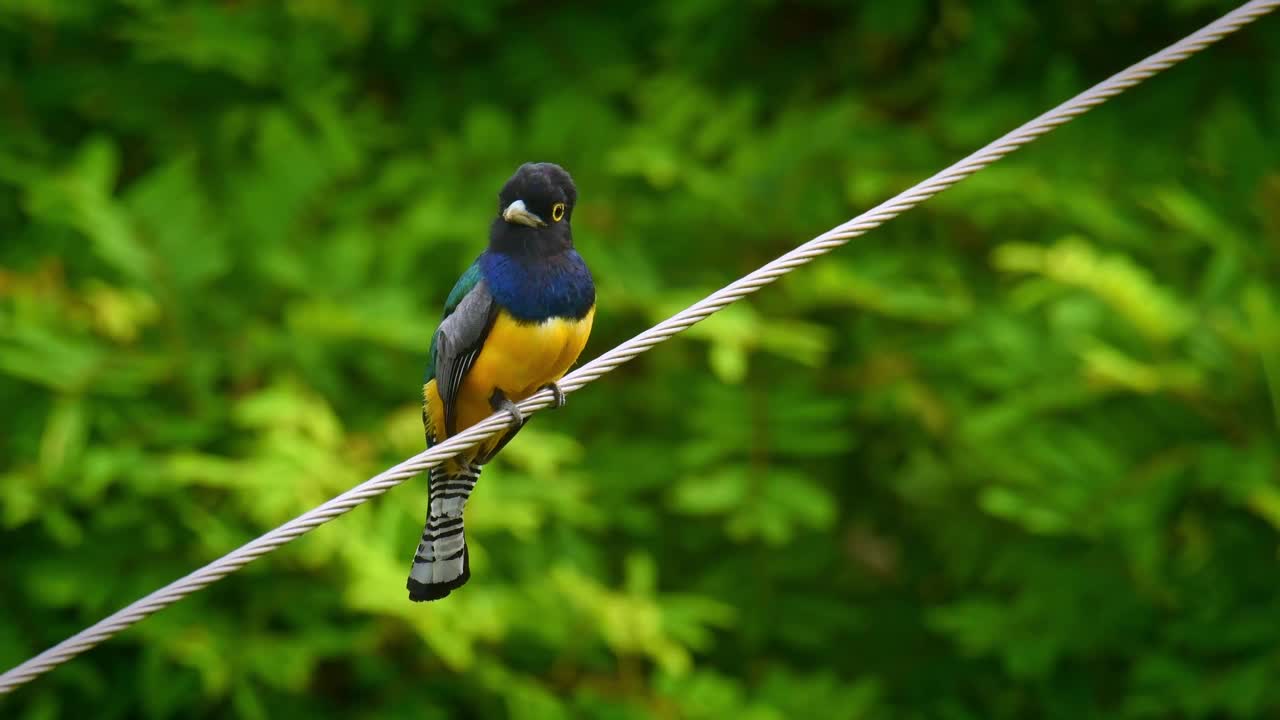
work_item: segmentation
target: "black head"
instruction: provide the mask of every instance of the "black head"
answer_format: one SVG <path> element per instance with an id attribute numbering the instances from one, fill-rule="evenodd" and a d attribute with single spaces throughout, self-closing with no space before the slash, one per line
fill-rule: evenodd
<path id="1" fill-rule="evenodd" d="M 514 175 L 506 182 L 498 196 L 498 216 L 491 227 L 491 249 L 510 254 L 551 255 L 572 247 L 572 238 L 570 222 L 577 195 L 571 176 L 561 167 L 552 163 L 526 163 L 518 168 Z"/>

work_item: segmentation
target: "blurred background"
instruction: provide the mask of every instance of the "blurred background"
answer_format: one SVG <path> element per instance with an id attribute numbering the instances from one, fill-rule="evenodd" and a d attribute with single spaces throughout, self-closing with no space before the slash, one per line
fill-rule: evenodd
<path id="1" fill-rule="evenodd" d="M 485 473 L 468 512 L 474 580 L 442 603 L 410 604 L 403 585 L 425 512 L 425 477 L 408 482 L 0 700 L 3 717 L 786 718 L 1255 717 L 1280 713 L 1280 16 L 1268 18 L 1050 135 L 904 216 L 632 362 L 536 420 Z M 1234 2 L 911 0 L 860 3 L 688 0 L 636 4 L 294 0 L 5 0 L 0 10 L 0 662 L 4 669 L 423 448 L 418 399 L 429 340 L 452 282 L 484 247 L 498 187 L 522 161 L 559 161 L 579 183 L 574 237 L 598 279 L 599 312 L 587 359 L 1236 6 Z"/>

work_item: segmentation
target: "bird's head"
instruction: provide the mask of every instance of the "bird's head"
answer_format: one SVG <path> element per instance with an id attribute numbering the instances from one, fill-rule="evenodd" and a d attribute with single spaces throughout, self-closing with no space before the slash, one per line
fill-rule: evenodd
<path id="1" fill-rule="evenodd" d="M 494 250 L 514 254 L 551 255 L 572 247 L 570 220 L 577 197 L 576 189 L 571 177 L 562 167 L 552 163 L 526 163 L 518 168 L 515 173 L 504 185 L 498 197 L 498 216 L 494 221 L 491 233 L 491 246 Z"/>

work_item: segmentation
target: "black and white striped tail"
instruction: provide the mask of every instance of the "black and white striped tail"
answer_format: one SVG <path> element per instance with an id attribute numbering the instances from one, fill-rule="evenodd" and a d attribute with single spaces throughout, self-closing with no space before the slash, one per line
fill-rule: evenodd
<path id="1" fill-rule="evenodd" d="M 440 599 L 467 582 L 470 577 L 469 559 L 463 529 L 463 510 L 480 473 L 480 465 L 474 464 L 455 474 L 445 474 L 443 467 L 431 470 L 429 482 L 429 505 L 424 533 L 416 552 L 407 584 L 411 601 L 424 601 Z"/>

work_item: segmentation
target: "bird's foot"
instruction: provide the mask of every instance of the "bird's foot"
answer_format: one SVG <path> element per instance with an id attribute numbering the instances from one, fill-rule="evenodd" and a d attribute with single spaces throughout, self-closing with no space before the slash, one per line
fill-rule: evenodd
<path id="1" fill-rule="evenodd" d="M 496 411 L 506 412 L 510 417 L 510 426 L 512 430 L 518 430 L 523 426 L 525 419 L 522 413 L 516 404 L 509 399 L 501 390 L 496 388 L 489 401 L 492 408 Z"/>
<path id="2" fill-rule="evenodd" d="M 541 387 L 539 390 L 550 390 L 553 394 L 553 403 L 551 407 L 558 409 L 563 407 L 566 403 L 565 394 L 556 382 L 551 382 Z"/>

